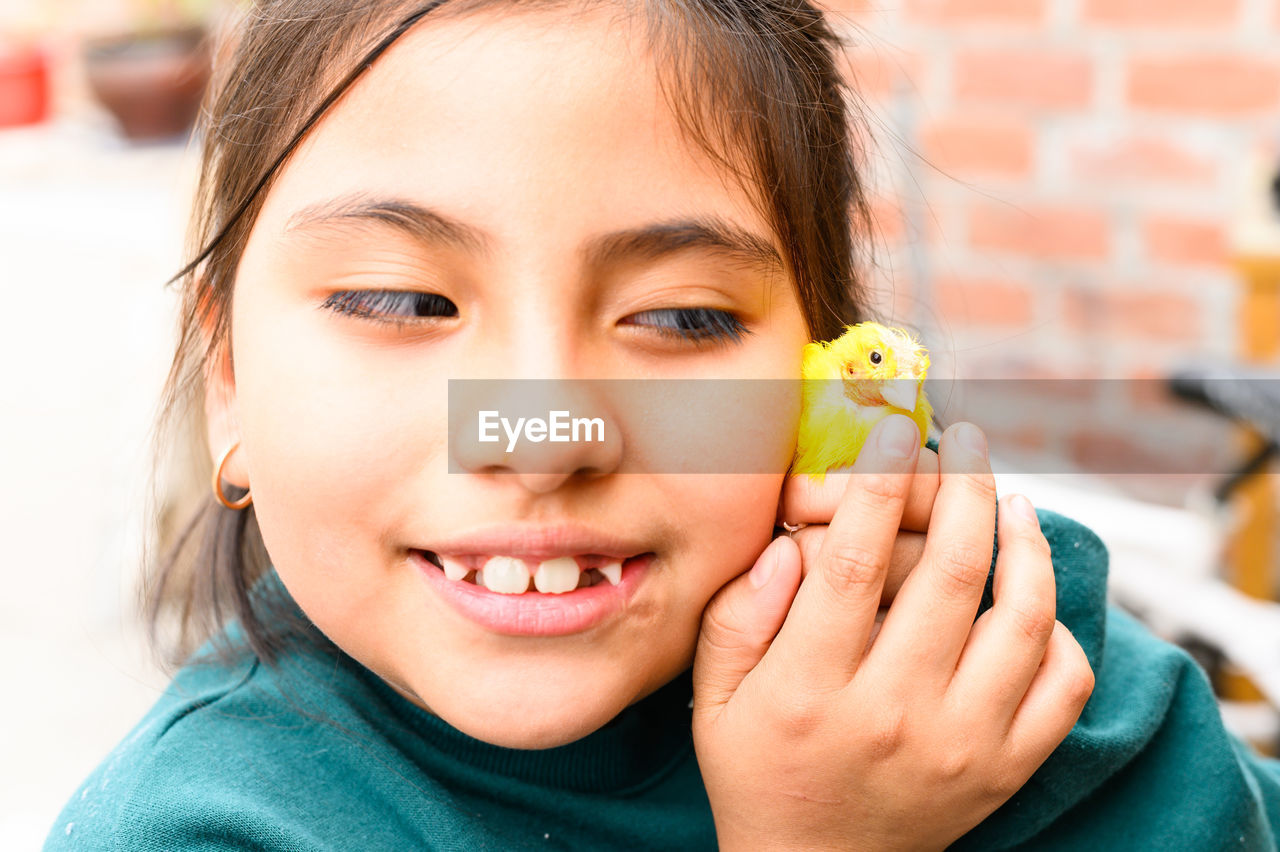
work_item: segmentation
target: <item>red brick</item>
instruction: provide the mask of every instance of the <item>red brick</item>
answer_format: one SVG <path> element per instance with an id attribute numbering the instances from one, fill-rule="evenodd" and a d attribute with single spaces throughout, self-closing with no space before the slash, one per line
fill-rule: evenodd
<path id="1" fill-rule="evenodd" d="M 946 26 L 973 24 L 984 25 L 995 23 L 1034 26 L 1044 22 L 1046 0 L 909 0 L 906 5 L 907 18 L 915 23 Z"/>
<path id="2" fill-rule="evenodd" d="M 1110 236 L 1107 216 L 1092 208 L 1053 206 L 1000 205 L 984 203 L 971 206 L 969 217 L 970 244 L 976 249 L 1007 252 L 1043 258 L 1102 260 L 1110 254 Z"/>
<path id="3" fill-rule="evenodd" d="M 1079 428 L 1072 431 L 1067 440 L 1070 459 L 1086 471 L 1100 473 L 1127 474 L 1157 473 L 1164 474 L 1185 473 L 1191 470 L 1202 469 L 1184 453 L 1172 452 L 1168 446 L 1155 446 L 1136 424 L 1089 426 L 1082 417 Z"/>
<path id="4" fill-rule="evenodd" d="M 1082 53 L 1057 51 L 1049 49 L 972 49 L 956 52 L 953 73 L 956 98 L 966 101 L 992 102 L 1050 109 L 1064 109 L 1084 107 L 1091 101 L 1093 86 L 1093 74 L 1091 60 Z"/>
<path id="5" fill-rule="evenodd" d="M 1009 118 L 964 115 L 937 120 L 925 125 L 921 132 L 921 153 L 929 164 L 947 173 L 959 176 L 992 176 L 1023 178 L 1030 176 L 1034 161 L 1035 132 L 1027 122 Z"/>
<path id="6" fill-rule="evenodd" d="M 933 291 L 938 311 L 947 319 L 960 324 L 975 324 L 1025 327 L 1032 319 L 1033 294 L 1025 283 L 1001 279 L 952 276 L 940 276 L 934 282 Z"/>
<path id="7" fill-rule="evenodd" d="M 1130 61 L 1126 96 L 1132 106 L 1143 109 L 1189 113 L 1199 115 L 1226 116 L 1275 110 L 1280 104 L 1280 65 L 1276 60 L 1225 54 L 1192 56 L 1176 55 L 1136 57 Z"/>
<path id="8" fill-rule="evenodd" d="M 1084 0 L 1081 15 L 1082 22 L 1088 26 L 1151 29 L 1190 27 L 1200 29 L 1210 27 L 1227 27 L 1238 19 L 1239 0 Z"/>
<path id="9" fill-rule="evenodd" d="M 1070 290 L 1064 294 L 1063 319 L 1068 328 L 1095 336 L 1112 335 L 1120 342 L 1136 340 L 1158 342 L 1186 343 L 1199 340 L 1201 333 L 1201 311 L 1197 303 L 1184 296 L 1159 290 L 1120 289 L 1125 285 L 1112 283 L 1108 291 Z"/>
<path id="10" fill-rule="evenodd" d="M 1005 449 L 1013 449 L 1025 451 L 1041 451 L 1046 449 L 1048 444 L 1046 427 L 1040 423 L 1012 424 L 1003 424 L 991 423 L 986 430 L 990 446 L 998 446 Z"/>
<path id="11" fill-rule="evenodd" d="M 1212 184 L 1217 178 L 1218 166 L 1214 160 L 1200 156 L 1181 146 L 1175 140 L 1152 137 L 1134 136 L 1120 139 L 1109 139 L 1097 144 L 1081 142 L 1070 146 L 1068 152 L 1070 174 L 1078 181 L 1097 184 L 1172 183 L 1201 186 Z"/>
<path id="12" fill-rule="evenodd" d="M 1227 262 L 1228 254 L 1227 242 L 1223 226 L 1220 222 L 1167 217 L 1149 217 L 1143 224 L 1143 237 L 1149 259 L 1158 263 L 1177 265 L 1222 265 Z"/>

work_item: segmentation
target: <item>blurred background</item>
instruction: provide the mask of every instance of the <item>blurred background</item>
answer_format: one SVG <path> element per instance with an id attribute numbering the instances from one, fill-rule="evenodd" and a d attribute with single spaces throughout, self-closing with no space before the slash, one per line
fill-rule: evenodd
<path id="1" fill-rule="evenodd" d="M 862 101 L 876 223 L 871 281 L 882 318 L 918 330 L 933 353 L 934 400 L 943 421 L 971 418 L 989 431 L 1001 486 L 1090 524 L 1110 547 L 1112 599 L 1197 656 L 1219 692 L 1227 725 L 1266 753 L 1280 740 L 1280 635 L 1274 444 L 1280 425 L 1280 227 L 1274 182 L 1280 163 L 1280 0 L 841 0 L 826 4 L 849 43 L 846 70 Z M 0 649 L 8 676 L 1 742 L 0 844 L 35 849 L 78 784 L 152 704 L 166 682 L 140 636 L 135 603 L 155 406 L 173 350 L 177 297 L 164 283 L 179 267 L 197 162 L 187 133 L 212 60 L 208 40 L 238 12 L 231 0 L 4 0 L 0 7 L 0 328 L 7 387 L 3 430 L 7 484 L 3 517 L 9 584 L 0 609 Z M 991 416 L 990 389 L 1003 388 L 1001 416 Z"/>

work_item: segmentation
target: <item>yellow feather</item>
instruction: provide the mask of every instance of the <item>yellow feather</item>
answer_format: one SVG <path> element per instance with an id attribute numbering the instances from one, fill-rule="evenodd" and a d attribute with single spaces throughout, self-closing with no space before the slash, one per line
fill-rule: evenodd
<path id="1" fill-rule="evenodd" d="M 922 388 L 929 364 L 928 352 L 906 331 L 869 322 L 848 326 L 836 340 L 811 343 L 804 346 L 802 362 L 803 406 L 792 473 L 806 473 L 820 481 L 828 469 L 852 466 L 875 423 L 894 412 L 912 417 L 920 432 L 922 447 L 926 441 L 933 410 Z M 885 395 L 903 400 L 913 395 L 914 407 L 908 410 L 884 399 Z"/>

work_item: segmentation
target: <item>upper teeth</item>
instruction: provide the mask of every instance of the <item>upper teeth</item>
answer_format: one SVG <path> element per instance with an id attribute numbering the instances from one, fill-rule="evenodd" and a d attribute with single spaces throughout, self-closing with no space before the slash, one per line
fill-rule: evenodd
<path id="1" fill-rule="evenodd" d="M 618 585 L 621 580 L 622 566 L 620 561 L 614 561 L 601 566 L 597 570 L 613 585 Z"/>
<path id="2" fill-rule="evenodd" d="M 519 594 L 529 590 L 531 575 L 528 567 L 522 559 L 506 556 L 491 556 L 476 573 L 474 580 L 477 585 L 483 585 L 491 591 L 506 594 Z M 538 592 L 560 594 L 572 591 L 578 587 L 583 573 L 575 559 L 568 555 L 541 561 L 532 575 L 533 585 Z M 471 572 L 466 565 L 451 557 L 439 556 L 446 578 L 461 582 Z M 614 560 L 595 568 L 610 584 L 617 585 L 621 582 L 622 560 Z"/>
<path id="3" fill-rule="evenodd" d="M 541 562 L 535 572 L 533 578 L 536 590 L 543 593 L 562 593 L 574 590 L 577 586 L 580 578 L 580 569 L 573 557 L 563 556 Z M 489 586 L 493 591 L 505 591 L 505 589 L 499 589 Z M 525 591 L 523 586 L 518 591 Z"/>
<path id="4" fill-rule="evenodd" d="M 527 590 L 530 577 L 529 570 L 522 560 L 510 557 L 496 556 L 486 561 L 482 570 L 483 584 L 492 591 L 510 594 L 517 594 Z M 481 573 L 477 572 L 477 582 L 481 581 Z"/>

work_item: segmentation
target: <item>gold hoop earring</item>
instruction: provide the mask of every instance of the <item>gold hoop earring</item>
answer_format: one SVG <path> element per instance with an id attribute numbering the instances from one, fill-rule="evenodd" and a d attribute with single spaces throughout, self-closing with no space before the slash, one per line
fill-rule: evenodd
<path id="1" fill-rule="evenodd" d="M 241 442 L 236 440 L 223 454 L 213 474 L 212 480 L 213 492 L 221 504 L 230 509 L 239 510 L 244 508 L 251 504 L 252 500 L 251 492 L 247 492 L 243 497 L 234 502 L 228 500 L 222 491 L 222 481 L 221 474 L 227 460 Z"/>

